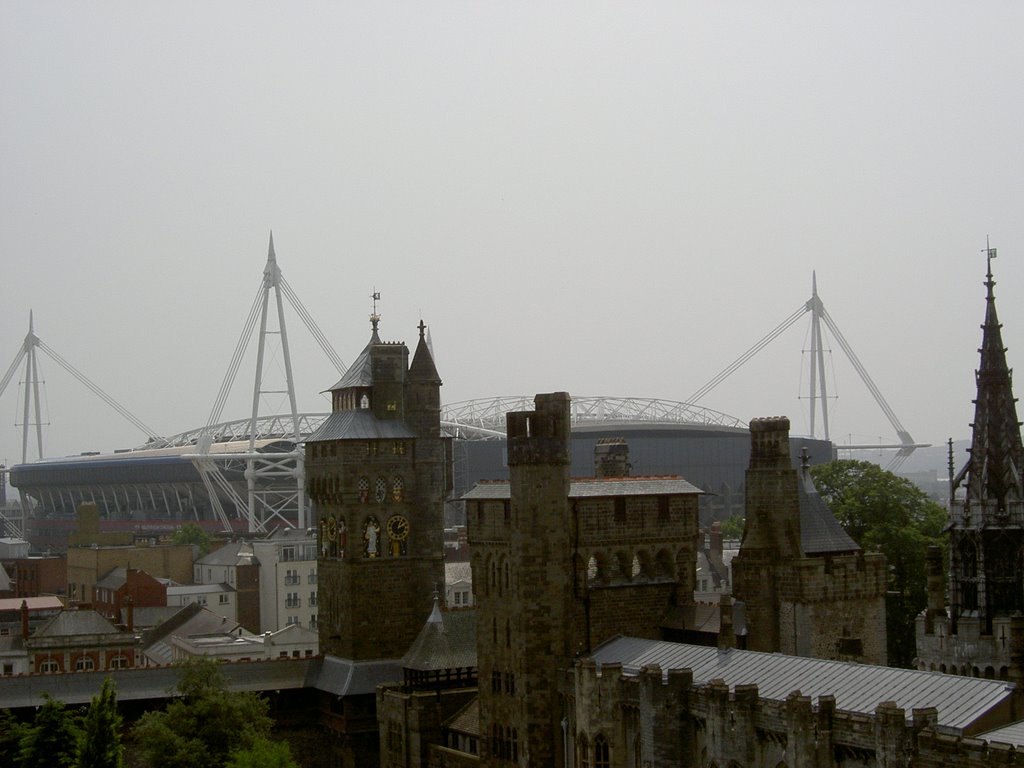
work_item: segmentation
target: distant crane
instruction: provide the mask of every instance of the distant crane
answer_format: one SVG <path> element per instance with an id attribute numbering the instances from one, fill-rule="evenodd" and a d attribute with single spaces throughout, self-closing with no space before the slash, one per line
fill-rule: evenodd
<path id="1" fill-rule="evenodd" d="M 809 420 L 811 436 L 816 436 L 816 416 L 819 402 L 824 439 L 830 440 L 827 388 L 825 373 L 825 350 L 822 341 L 822 321 L 834 337 L 849 361 L 895 431 L 899 442 L 894 444 L 842 445 L 845 450 L 895 449 L 896 453 L 887 465 L 887 469 L 897 471 L 916 448 L 928 447 L 928 444 L 916 443 L 900 421 L 826 309 L 817 292 L 816 273 L 812 273 L 812 293 L 811 298 L 687 399 L 688 403 L 695 404 L 809 312 L 811 313 L 811 327 Z"/>

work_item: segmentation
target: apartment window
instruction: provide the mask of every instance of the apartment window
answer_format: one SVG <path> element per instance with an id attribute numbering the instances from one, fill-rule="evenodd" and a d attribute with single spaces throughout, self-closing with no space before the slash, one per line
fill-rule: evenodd
<path id="1" fill-rule="evenodd" d="M 199 595 L 196 600 L 197 604 L 201 606 L 207 605 L 207 595 Z"/>
<path id="2" fill-rule="evenodd" d="M 281 552 L 281 561 L 288 562 L 294 561 L 296 558 L 296 552 L 294 546 L 289 546 L 287 547 L 282 547 Z"/>
<path id="3" fill-rule="evenodd" d="M 60 671 L 59 663 L 53 659 L 44 659 L 39 666 L 39 671 L 44 674 L 49 673 L 55 673 Z"/>
<path id="4" fill-rule="evenodd" d="M 13 664 L 3 664 L 3 675 L 8 676 L 13 675 Z"/>
<path id="5" fill-rule="evenodd" d="M 308 577 L 308 584 L 317 584 L 317 573 L 315 569 L 309 572 Z"/>
<path id="6" fill-rule="evenodd" d="M 128 667 L 128 658 L 123 655 L 119 655 L 112 658 L 109 663 L 109 667 L 112 669 L 123 669 Z"/>
<path id="7" fill-rule="evenodd" d="M 313 630 L 317 629 L 317 614 L 311 614 L 310 619 L 309 628 Z"/>
<path id="8" fill-rule="evenodd" d="M 297 570 L 287 569 L 285 577 L 285 585 L 290 586 L 299 584 L 300 578 Z"/>
<path id="9" fill-rule="evenodd" d="M 455 592 L 454 595 L 454 601 L 455 605 L 460 605 L 461 603 L 461 592 Z"/>
<path id="10" fill-rule="evenodd" d="M 228 595 L 226 594 L 221 594 L 219 597 L 219 603 L 222 605 L 228 604 L 229 600 Z"/>
<path id="11" fill-rule="evenodd" d="M 288 593 L 286 600 L 286 608 L 295 608 L 300 607 L 301 603 L 298 593 Z"/>
<path id="12" fill-rule="evenodd" d="M 309 605 L 311 607 L 317 607 L 317 592 L 315 591 L 310 592 Z"/>
<path id="13" fill-rule="evenodd" d="M 297 616 L 288 616 L 286 622 L 286 626 L 296 625 L 300 624 L 299 617 Z"/>
<path id="14" fill-rule="evenodd" d="M 87 656 L 86 657 L 82 657 L 76 660 L 75 667 L 75 671 L 92 671 L 95 667 L 93 659 Z"/>

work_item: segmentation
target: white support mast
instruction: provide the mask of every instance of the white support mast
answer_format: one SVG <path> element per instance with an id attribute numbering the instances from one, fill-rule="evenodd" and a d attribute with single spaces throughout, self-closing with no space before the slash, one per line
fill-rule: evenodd
<path id="1" fill-rule="evenodd" d="M 250 531 L 256 530 L 258 509 L 265 514 L 259 515 L 259 523 L 265 523 L 268 517 L 278 514 L 280 501 L 260 489 L 259 479 L 286 475 L 290 472 L 279 460 L 269 461 L 256 457 L 257 426 L 261 396 L 269 394 L 287 394 L 292 422 L 292 436 L 295 448 L 291 457 L 294 461 L 295 496 L 294 501 L 297 508 L 297 526 L 304 529 L 306 522 L 304 456 L 301 446 L 301 437 L 281 288 L 282 277 L 277 262 L 271 233 L 261 289 L 260 329 L 249 432 L 249 448 L 245 476 L 247 481 Z M 287 387 L 283 390 L 263 390 L 265 352 L 267 335 L 279 333 Z M 270 292 L 274 292 L 277 315 L 277 331 L 267 330 Z"/>

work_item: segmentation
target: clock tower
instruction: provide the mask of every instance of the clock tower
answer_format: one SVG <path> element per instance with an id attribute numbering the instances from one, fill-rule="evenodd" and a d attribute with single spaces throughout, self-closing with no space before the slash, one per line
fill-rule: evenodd
<path id="1" fill-rule="evenodd" d="M 353 662 L 401 658 L 415 639 L 431 609 L 433 591 L 443 584 L 443 503 L 451 488 L 450 441 L 440 435 L 440 381 L 425 335 L 425 325 L 420 322 L 418 343 L 410 365 L 409 351 L 404 342 L 382 342 L 378 334 L 380 315 L 373 313 L 371 340 L 338 383 L 331 387 L 332 414 L 305 443 L 308 486 L 319 536 L 318 579 L 320 652 Z"/>

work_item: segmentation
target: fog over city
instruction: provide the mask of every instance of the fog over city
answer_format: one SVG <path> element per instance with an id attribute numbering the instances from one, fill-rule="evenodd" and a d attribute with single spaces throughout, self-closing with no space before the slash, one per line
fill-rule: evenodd
<path id="1" fill-rule="evenodd" d="M 372 292 L 380 292 L 381 337 L 415 344 L 421 317 L 430 329 L 445 402 L 556 390 L 577 394 L 684 400 L 808 300 L 814 271 L 821 299 L 900 420 L 918 442 L 968 437 L 983 315 L 986 236 L 991 240 L 999 312 L 1011 367 L 1024 358 L 1024 47 L 1024 6 L 1018 3 L 554 3 L 28 3 L 5 0 L 0 8 L 0 376 L 19 352 L 32 311 L 38 337 L 161 435 L 204 425 L 260 284 L 271 230 L 283 275 L 347 364 L 367 344 Z M 699 403 L 739 418 L 788 414 L 796 434 L 808 431 L 809 314 Z M 147 438 L 41 353 L 46 456 L 134 447 Z M 830 336 L 829 410 L 836 442 L 893 442 L 894 431 Z M 287 319 L 300 410 L 330 410 L 321 392 L 339 378 L 290 307 Z M 0 397 L 0 461 L 21 461 L 23 367 Z M 246 418 L 253 392 L 254 338 L 222 418 Z M 282 376 L 279 353 L 269 359 L 267 388 Z M 270 397 L 262 411 L 284 411 L 284 399 Z"/>

